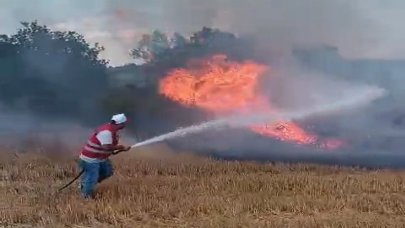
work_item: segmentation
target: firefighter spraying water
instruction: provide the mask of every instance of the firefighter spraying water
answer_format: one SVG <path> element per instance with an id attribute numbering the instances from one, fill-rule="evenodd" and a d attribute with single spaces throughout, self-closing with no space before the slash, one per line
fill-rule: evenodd
<path id="1" fill-rule="evenodd" d="M 125 128 L 127 120 L 126 114 L 117 114 L 112 117 L 110 123 L 105 124 L 98 128 L 90 137 L 80 153 L 79 160 L 79 166 L 81 171 L 77 177 L 62 188 L 60 190 L 64 189 L 72 183 L 82 175 L 82 179 L 79 185 L 81 193 L 84 198 L 92 198 L 95 186 L 113 175 L 113 167 L 109 157 L 117 153 L 130 150 L 131 147 L 125 146 L 119 144 L 119 131 Z"/>
<path id="2" fill-rule="evenodd" d="M 369 104 L 371 102 L 385 95 L 385 91 L 379 88 L 371 87 L 353 96 L 335 103 L 321 105 L 297 112 L 281 112 L 277 114 L 269 115 L 267 112 L 263 113 L 257 113 L 253 115 L 248 115 L 232 116 L 225 118 L 214 120 L 180 129 L 137 143 L 131 146 L 123 146 L 119 144 L 118 130 L 119 131 L 125 128 L 127 120 L 125 114 L 119 114 L 112 117 L 111 122 L 100 127 L 95 132 L 89 139 L 87 143 L 84 147 L 80 155 L 79 165 L 82 170 L 77 177 L 60 189 L 62 190 L 71 184 L 84 173 L 80 186 L 81 194 L 86 198 L 92 197 L 95 185 L 101 182 L 113 175 L 113 168 L 109 157 L 124 151 L 171 139 L 185 136 L 189 134 L 198 133 L 206 130 L 224 128 L 245 128 L 252 125 L 276 122 L 282 120 L 286 121 L 297 120 L 315 115 L 340 111 Z"/>

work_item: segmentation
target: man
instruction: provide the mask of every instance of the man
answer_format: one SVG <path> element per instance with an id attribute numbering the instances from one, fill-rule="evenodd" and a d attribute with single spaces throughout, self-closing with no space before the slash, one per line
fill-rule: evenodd
<path id="1" fill-rule="evenodd" d="M 125 128 L 127 120 L 125 114 L 118 114 L 113 116 L 110 123 L 105 124 L 98 128 L 88 140 L 81 152 L 79 162 L 79 167 L 84 171 L 81 183 L 80 184 L 81 195 L 86 198 L 93 198 L 93 192 L 97 183 L 100 183 L 113 175 L 113 168 L 108 156 L 111 156 L 114 151 L 128 151 L 132 147 L 126 147 L 119 144 L 119 138 L 118 131 L 119 131 Z"/>

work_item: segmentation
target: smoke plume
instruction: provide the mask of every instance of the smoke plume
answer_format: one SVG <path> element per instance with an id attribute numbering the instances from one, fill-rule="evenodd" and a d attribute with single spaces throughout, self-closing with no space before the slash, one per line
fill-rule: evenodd
<path id="1" fill-rule="evenodd" d="M 240 0 L 216 0 L 200 1 L 180 0 L 172 1 L 156 0 L 152 1 L 126 0 L 111 1 L 107 0 L 95 1 L 88 1 L 84 4 L 80 1 L 61 0 L 56 3 L 44 0 L 41 4 L 17 1 L 3 3 L 8 9 L 4 15 L 15 26 L 22 20 L 32 20 L 37 19 L 42 23 L 50 25 L 58 29 L 71 29 L 82 33 L 92 42 L 98 41 L 107 47 L 105 55 L 114 65 L 130 61 L 128 54 L 129 50 L 135 46 L 142 34 L 157 29 L 170 33 L 178 32 L 187 35 L 205 26 L 214 27 L 240 35 L 254 37 L 260 45 L 257 50 L 264 48 L 277 55 L 285 54 L 292 44 L 325 43 L 336 46 L 346 55 L 357 56 L 370 52 L 383 38 L 380 32 L 381 28 L 372 18 L 371 10 L 366 11 L 364 5 L 360 1 L 304 0 L 287 0 L 283 1 L 273 0 L 258 0 L 253 3 Z M 375 1 L 371 1 L 367 4 L 371 9 L 380 7 Z"/>

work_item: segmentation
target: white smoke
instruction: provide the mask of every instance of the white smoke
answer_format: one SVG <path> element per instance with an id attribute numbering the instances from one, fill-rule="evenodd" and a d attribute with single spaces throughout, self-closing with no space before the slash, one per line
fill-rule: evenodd
<path id="1" fill-rule="evenodd" d="M 205 1 L 191 0 L 178 0 L 174 1 L 158 0 L 149 1 L 133 0 L 90 0 L 85 2 L 77 0 L 62 0 L 58 1 L 42 0 L 38 1 L 4 0 L 0 2 L 0 18 L 2 25 L 0 32 L 11 33 L 15 31 L 20 21 L 37 19 L 42 23 L 62 29 L 72 29 L 84 34 L 92 42 L 99 42 L 107 47 L 105 54 L 111 61 L 113 65 L 122 64 L 131 60 L 128 54 L 129 49 L 134 47 L 142 34 L 157 29 L 170 33 L 177 32 L 189 34 L 206 26 L 216 27 L 243 35 L 254 36 L 261 44 L 261 48 L 267 47 L 277 54 L 281 54 L 293 44 L 310 43 L 326 43 L 337 46 L 346 55 L 355 56 L 366 55 L 370 53 L 389 55 L 389 53 L 382 53 L 382 49 L 397 53 L 398 42 L 403 35 L 394 25 L 401 26 L 398 10 L 403 5 L 401 0 L 391 0 L 389 4 L 374 0 L 365 1 L 359 0 L 343 0 L 339 1 L 327 0 L 258 0 L 253 2 L 241 0 L 209 0 Z M 388 23 L 391 29 L 386 31 Z"/>

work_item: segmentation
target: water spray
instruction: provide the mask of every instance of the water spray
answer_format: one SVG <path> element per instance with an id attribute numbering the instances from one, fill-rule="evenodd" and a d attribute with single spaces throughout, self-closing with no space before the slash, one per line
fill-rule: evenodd
<path id="1" fill-rule="evenodd" d="M 270 123 L 279 120 L 297 120 L 309 117 L 315 115 L 325 114 L 357 108 L 368 104 L 373 101 L 386 95 L 386 91 L 384 89 L 371 87 L 371 88 L 344 100 L 337 102 L 316 106 L 310 109 L 290 112 L 282 112 L 275 114 L 263 113 L 259 113 L 252 115 L 237 115 L 206 122 L 200 124 L 178 129 L 174 131 L 142 141 L 131 146 L 131 148 L 135 148 L 175 138 L 183 137 L 190 134 L 197 133 L 210 129 L 219 129 L 227 127 L 234 128 L 242 128 L 257 124 Z"/>

